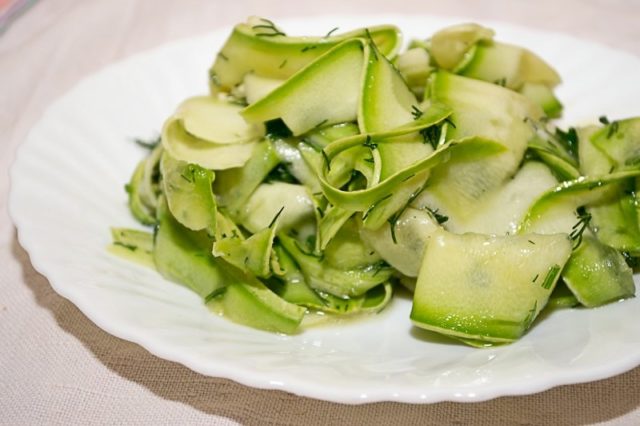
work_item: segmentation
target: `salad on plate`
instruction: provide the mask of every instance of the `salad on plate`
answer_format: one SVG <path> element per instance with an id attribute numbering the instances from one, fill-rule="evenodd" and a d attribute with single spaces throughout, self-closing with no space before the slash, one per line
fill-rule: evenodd
<path id="1" fill-rule="evenodd" d="M 633 268 L 640 253 L 640 231 L 637 186 L 640 169 L 640 117 L 613 121 L 604 116 L 592 125 L 561 128 L 554 124 L 564 108 L 553 90 L 562 81 L 554 68 L 528 49 L 496 40 L 494 30 L 475 24 L 459 24 L 403 46 L 400 29 L 392 25 L 373 26 L 342 33 L 335 29 L 316 37 L 292 37 L 267 18 L 252 18 L 234 28 L 209 69 L 210 93 L 184 100 L 164 123 L 158 141 L 138 141 L 149 147 L 149 155 L 140 161 L 126 187 L 133 216 L 150 230 L 112 228 L 111 252 L 157 269 L 162 276 L 193 289 L 213 311 L 235 322 L 267 331 L 291 334 L 329 318 L 374 314 L 386 308 L 396 292 L 410 292 L 413 302 L 409 322 L 477 347 L 507 344 L 522 337 L 543 310 L 600 306 L 634 296 Z"/>

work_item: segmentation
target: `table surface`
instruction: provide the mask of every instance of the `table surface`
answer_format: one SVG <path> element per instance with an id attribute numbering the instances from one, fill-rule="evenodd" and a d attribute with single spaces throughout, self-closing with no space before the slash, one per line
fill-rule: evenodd
<path id="1" fill-rule="evenodd" d="M 174 39 L 197 35 L 244 20 L 249 14 L 274 18 L 324 14 L 391 13 L 460 16 L 475 20 L 499 20 L 545 30 L 559 31 L 640 55 L 639 2 L 634 0 L 510 1 L 462 1 L 403 0 L 392 2 L 378 0 L 354 1 L 325 0 L 308 4 L 291 0 L 279 1 L 237 0 L 230 2 L 198 0 L 175 1 L 163 0 L 48 0 L 34 4 L 0 36 L 0 231 L 0 414 L 0 424 L 177 424 L 487 424 L 640 424 L 640 367 L 614 378 L 586 384 L 564 386 L 531 396 L 505 397 L 482 403 L 464 404 L 447 402 L 429 405 L 378 403 L 360 406 L 348 406 L 294 396 L 284 392 L 252 389 L 224 379 L 201 376 L 180 365 L 154 357 L 135 344 L 111 336 L 94 325 L 74 305 L 54 292 L 45 278 L 34 270 L 25 251 L 17 242 L 16 231 L 7 213 L 8 169 L 22 140 L 50 103 L 81 79 L 114 61 Z"/>

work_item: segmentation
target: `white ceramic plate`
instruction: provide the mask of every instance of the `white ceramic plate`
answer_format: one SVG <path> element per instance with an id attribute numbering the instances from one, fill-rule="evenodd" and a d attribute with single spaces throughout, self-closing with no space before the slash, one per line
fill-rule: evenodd
<path id="1" fill-rule="evenodd" d="M 187 96 L 205 93 L 207 69 L 229 31 L 225 29 L 207 36 L 179 41 L 120 62 L 88 78 L 52 105 L 21 147 L 11 174 L 10 212 L 19 230 L 20 243 L 29 251 L 34 267 L 48 278 L 55 290 L 78 306 L 95 324 L 116 336 L 135 342 L 159 357 L 178 362 L 202 374 L 228 378 L 253 387 L 281 389 L 305 396 L 346 403 L 360 403 L 385 400 L 409 402 L 478 401 L 505 395 L 529 394 L 559 385 L 601 379 L 640 365 L 640 298 L 592 310 L 575 309 L 556 312 L 538 323 L 521 341 L 506 347 L 480 350 L 452 343 L 411 327 L 409 319 L 410 300 L 397 300 L 380 315 L 364 320 L 312 329 L 295 336 L 282 336 L 249 329 L 211 314 L 194 294 L 151 271 L 110 256 L 104 249 L 110 241 L 109 226 L 136 226 L 127 209 L 123 186 L 144 151 L 131 142 L 131 138 L 153 136 L 178 103 Z M 566 122 L 573 123 L 593 121 L 603 112 L 614 118 L 640 114 L 640 60 L 627 54 L 561 35 L 534 31 L 495 23 L 499 39 L 528 46 L 555 65 L 566 81 L 558 93 L 566 105 Z M 392 16 L 384 17 L 329 17 L 283 22 L 284 29 L 293 34 L 324 33 L 336 26 L 346 29 L 386 22 L 398 24 L 408 37 L 424 37 L 455 19 Z"/>

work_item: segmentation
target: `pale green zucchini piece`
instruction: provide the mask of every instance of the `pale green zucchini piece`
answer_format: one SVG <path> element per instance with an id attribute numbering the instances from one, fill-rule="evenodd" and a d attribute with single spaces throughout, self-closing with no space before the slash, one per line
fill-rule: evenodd
<path id="1" fill-rule="evenodd" d="M 599 128 L 594 125 L 583 127 L 577 129 L 578 141 L 578 147 L 579 165 L 581 173 L 585 176 L 598 176 L 608 174 L 615 168 L 614 161 L 610 158 L 599 148 L 592 143 L 591 138 L 594 134 L 598 132 Z"/>
<path id="2" fill-rule="evenodd" d="M 363 221 L 363 226 L 370 229 L 377 229 L 386 223 L 394 220 L 394 215 L 406 207 L 421 193 L 425 186 L 430 175 L 430 171 L 429 168 L 408 176 L 400 183 L 396 186 L 392 192 L 379 199 L 368 208 L 362 215 Z"/>
<path id="3" fill-rule="evenodd" d="M 563 280 L 559 280 L 556 286 L 549 299 L 546 309 L 571 308 L 576 306 L 580 304 L 576 297 L 566 285 Z"/>
<path id="4" fill-rule="evenodd" d="M 547 117 L 554 118 L 559 118 L 562 114 L 563 106 L 553 92 L 552 88 L 542 83 L 524 82 L 518 91 L 533 102 L 541 107 Z"/>
<path id="5" fill-rule="evenodd" d="M 276 241 L 273 246 L 274 262 L 277 263 L 277 267 L 272 269 L 277 280 L 269 280 L 269 286 L 278 296 L 291 303 L 310 308 L 315 308 L 319 309 L 325 306 L 325 300 L 317 293 L 306 284 L 304 276 L 297 266 L 295 261 L 280 244 Z"/>
<path id="6" fill-rule="evenodd" d="M 341 43 L 297 73 L 268 95 L 243 110 L 242 115 L 249 123 L 260 123 L 280 118 L 296 136 L 323 125 L 354 121 L 356 119 L 361 90 L 364 62 L 369 54 L 369 45 L 359 38 Z"/>
<path id="7" fill-rule="evenodd" d="M 205 230 L 211 235 L 215 234 L 217 208 L 215 195 L 212 191 L 212 183 L 214 179 L 215 173 L 199 166 L 174 159 L 168 152 L 164 152 L 160 164 L 164 194 L 170 210 L 174 218 L 184 226 L 194 231 Z"/>
<path id="8" fill-rule="evenodd" d="M 261 123 L 247 123 L 240 114 L 243 107 L 224 101 L 212 96 L 200 96 L 187 99 L 177 109 L 175 117 L 180 120 L 185 131 L 196 138 L 219 144 L 229 144 L 244 143 L 254 141 L 264 136 L 265 128 Z"/>
<path id="9" fill-rule="evenodd" d="M 112 244 L 108 246 L 109 252 L 130 261 L 133 261 L 147 267 L 155 268 L 153 257 L 154 243 L 154 239 L 153 234 L 145 231 L 123 228 L 111 228 Z"/>
<path id="10" fill-rule="evenodd" d="M 581 177 L 572 181 L 563 182 L 552 189 L 546 192 L 531 205 L 518 228 L 519 233 L 531 232 L 550 233 L 570 233 L 577 220 L 574 212 L 578 207 L 592 205 L 608 195 L 610 189 L 608 185 L 629 179 L 640 175 L 640 170 L 631 170 L 633 171 L 615 172 L 601 177 Z"/>
<path id="11" fill-rule="evenodd" d="M 317 222 L 317 242 L 316 251 L 323 251 L 346 222 L 353 216 L 354 212 L 337 206 L 329 206 L 323 213 L 319 220 Z"/>
<path id="12" fill-rule="evenodd" d="M 143 224 L 148 225 L 152 225 L 156 223 L 155 211 L 146 205 L 142 200 L 140 191 L 145 177 L 145 169 L 147 160 L 143 159 L 137 165 L 130 179 L 129 183 L 125 185 L 125 189 L 128 195 L 128 202 L 129 208 L 134 218 Z"/>
<path id="13" fill-rule="evenodd" d="M 409 87 L 411 91 L 415 94 L 418 99 L 422 99 L 424 94 L 424 90 L 428 76 L 434 69 L 430 64 L 430 56 L 426 49 L 421 47 L 408 48 L 409 49 L 398 56 L 395 61 L 395 65 Z"/>
<path id="14" fill-rule="evenodd" d="M 517 90 L 521 88 L 524 83 L 542 84 L 551 88 L 559 84 L 561 80 L 557 72 L 541 58 L 525 48 L 504 43 L 496 42 L 477 43 L 473 58 L 458 73 L 465 76 L 504 86 L 510 89 Z"/>
<path id="15" fill-rule="evenodd" d="M 267 176 L 272 169 L 277 166 L 280 160 L 275 149 L 271 142 L 266 140 L 257 143 L 250 158 L 242 167 L 233 168 L 221 171 L 216 174 L 216 179 L 214 183 L 214 191 L 218 197 L 218 201 L 221 207 L 223 207 L 230 213 L 232 217 L 236 218 L 251 195 Z"/>
<path id="16" fill-rule="evenodd" d="M 587 226 L 591 216 L 587 215 L 576 216 L 575 212 L 578 207 L 594 205 L 609 196 L 617 183 L 640 175 L 640 171 L 627 171 L 591 178 L 582 177 L 576 180 L 562 183 L 542 196 L 531 206 L 519 228 L 520 233 L 528 232 L 553 233 L 564 232 L 572 234 L 575 249 L 562 275 L 567 285 L 579 301 L 586 306 L 598 306 L 614 300 L 625 298 L 633 294 L 633 282 L 629 283 L 632 272 L 626 264 L 622 255 L 615 249 L 605 245 L 589 233 Z"/>
<path id="17" fill-rule="evenodd" d="M 514 177 L 499 188 L 479 199 L 477 203 L 469 207 L 474 211 L 468 216 L 466 221 L 461 221 L 454 217 L 447 222 L 448 229 L 457 233 L 472 232 L 488 234 L 504 235 L 516 233 L 518 227 L 529 208 L 540 196 L 557 185 L 557 181 L 546 166 L 538 162 L 527 162 L 518 171 Z"/>
<path id="18" fill-rule="evenodd" d="M 527 143 L 534 133 L 532 128 L 526 121 L 527 117 L 536 120 L 542 116 L 542 111 L 522 95 L 496 85 L 440 71 L 430 76 L 429 94 L 430 98 L 450 106 L 454 111 L 450 119 L 455 126 L 448 126 L 447 137 L 456 139 L 471 136 L 475 136 L 487 138 L 503 145 L 504 151 L 500 154 L 488 157 L 482 160 L 476 158 L 460 159 L 449 162 L 433 170 L 428 186 L 417 201 L 420 206 L 427 205 L 450 217 L 452 226 L 458 221 L 465 222 L 474 212 L 473 206 L 486 194 L 495 190 L 516 173 L 527 147 Z"/>
<path id="19" fill-rule="evenodd" d="M 565 268 L 562 275 L 566 284 L 581 304 L 587 307 L 594 307 L 615 301 L 634 296 L 635 290 L 632 271 L 626 263 L 624 257 L 615 249 L 605 245 L 591 236 L 584 236 L 581 244 L 575 251 Z"/>
<path id="20" fill-rule="evenodd" d="M 400 185 L 431 169 L 442 162 L 447 161 L 453 156 L 460 156 L 477 158 L 502 152 L 504 148 L 500 145 L 494 142 L 480 138 L 471 138 L 466 140 L 455 142 L 449 142 L 441 147 L 431 155 L 396 173 L 374 187 L 352 191 L 346 191 L 333 187 L 325 180 L 321 178 L 323 192 L 330 202 L 347 210 L 360 211 L 370 211 L 383 200 L 392 197 Z M 329 155 L 331 145 L 324 149 L 328 156 L 338 154 L 333 150 Z"/>
<path id="21" fill-rule="evenodd" d="M 409 277 L 417 277 L 425 247 L 430 237 L 439 227 L 438 222 L 429 211 L 410 208 L 406 208 L 393 223 L 387 223 L 376 229 L 360 228 L 360 238 L 369 245 L 389 264 L 403 274 Z"/>
<path id="22" fill-rule="evenodd" d="M 430 143 L 417 133 L 404 135 L 388 139 L 383 143 L 378 144 L 377 148 L 380 155 L 380 180 L 383 180 L 404 169 L 416 162 L 431 155 L 434 149 Z"/>
<path id="23" fill-rule="evenodd" d="M 216 58 L 210 72 L 212 87 L 214 91 L 221 89 L 227 91 L 243 81 L 246 74 L 251 72 L 258 76 L 274 79 L 286 80 L 338 44 L 350 39 L 370 37 L 384 56 L 393 57 L 400 48 L 401 36 L 399 29 L 391 25 L 372 26 L 337 35 L 329 35 L 322 37 L 286 37 L 270 20 L 255 18 L 246 23 L 240 24 L 235 27 Z"/>
<path id="24" fill-rule="evenodd" d="M 137 192 L 141 203 L 146 207 L 148 211 L 155 215 L 161 191 L 159 164 L 161 156 L 164 151 L 160 143 L 160 139 L 158 137 L 158 142 L 145 160 L 144 172 L 140 182 L 138 184 Z"/>
<path id="25" fill-rule="evenodd" d="M 412 109 L 417 107 L 418 102 L 415 96 L 410 90 L 403 78 L 395 67 L 390 63 L 388 59 L 375 50 L 375 46 L 370 46 L 365 65 L 362 89 L 358 110 L 358 124 L 362 133 L 382 132 L 394 129 L 413 120 L 415 117 L 412 113 Z"/>
<path id="26" fill-rule="evenodd" d="M 581 176 L 580 172 L 577 167 L 574 160 L 563 155 L 562 152 L 555 147 L 550 140 L 535 136 L 529 143 L 529 149 L 535 153 L 554 173 L 560 181 L 574 180 Z"/>
<path id="27" fill-rule="evenodd" d="M 591 227 L 596 237 L 603 243 L 620 251 L 628 253 L 633 256 L 640 256 L 640 227 L 638 219 L 638 202 L 635 192 L 636 185 L 633 178 L 627 181 L 612 185 L 611 193 L 598 202 L 591 205 L 586 209 L 591 215 Z"/>
<path id="28" fill-rule="evenodd" d="M 267 95 L 281 85 L 286 80 L 276 79 L 260 76 L 253 73 L 249 73 L 245 75 L 243 82 L 246 101 L 248 105 L 253 104 Z"/>
<path id="29" fill-rule="evenodd" d="M 492 40 L 495 34 L 493 30 L 474 23 L 466 23 L 447 27 L 433 34 L 430 40 L 429 47 L 431 56 L 439 67 L 447 70 L 451 70 L 455 67 L 460 64 L 468 50 L 473 46 L 480 41 L 488 41 Z"/>
<path id="30" fill-rule="evenodd" d="M 164 199 L 159 207 L 158 216 L 159 221 L 155 241 L 155 246 L 153 254 L 156 268 L 165 278 L 183 285 L 191 289 L 204 299 L 220 291 L 228 284 L 228 277 L 218 261 L 211 254 L 212 239 L 203 231 L 192 231 L 182 225 L 173 218 Z"/>
<path id="31" fill-rule="evenodd" d="M 284 167 L 287 172 L 299 182 L 307 187 L 313 193 L 317 193 L 321 191 L 320 184 L 316 174 L 303 158 L 301 153 L 297 145 L 297 139 L 275 139 L 273 144 L 276 154 L 280 161 L 279 167 Z M 288 183 L 296 183 L 294 181 Z"/>
<path id="32" fill-rule="evenodd" d="M 359 225 L 355 217 L 347 220 L 327 245 L 323 251 L 323 262 L 332 267 L 341 270 L 361 269 L 373 264 L 379 263 L 382 259 L 380 255 L 365 241 L 360 238 Z"/>
<path id="33" fill-rule="evenodd" d="M 632 167 L 635 168 L 640 167 L 640 117 L 621 120 L 613 121 L 594 133 L 591 137 L 591 142 L 609 157 L 613 160 L 615 166 L 618 170 Z"/>
<path id="34" fill-rule="evenodd" d="M 209 300 L 207 305 L 213 310 L 221 313 L 234 322 L 263 330 L 287 334 L 293 334 L 298 330 L 305 313 L 305 308 L 290 303 L 278 296 L 260 281 L 251 275 L 243 274 L 237 270 L 233 270 L 230 274 L 230 283 L 222 294 Z"/>
<path id="35" fill-rule="evenodd" d="M 239 234 L 232 235 L 226 238 L 218 239 L 214 242 L 212 252 L 215 257 L 223 259 L 242 271 L 253 275 L 260 278 L 268 278 L 271 274 L 271 266 L 272 248 L 279 215 L 273 219 L 271 224 L 266 228 L 255 233 L 246 239 L 239 238 Z"/>
<path id="36" fill-rule="evenodd" d="M 304 277 L 291 256 L 278 243 L 273 247 L 283 272 L 278 276 L 279 280 L 270 284 L 276 294 L 288 301 L 311 309 L 334 314 L 347 315 L 361 313 L 377 312 L 384 308 L 390 301 L 393 291 L 392 287 L 388 282 L 377 286 L 367 291 L 364 295 L 357 297 L 342 298 L 323 292 L 319 292 L 314 290 L 306 284 Z"/>
<path id="37" fill-rule="evenodd" d="M 605 244 L 633 255 L 640 255 L 640 224 L 638 219 L 637 200 L 635 193 L 636 177 L 609 186 L 610 188 L 607 194 L 595 203 L 587 207 L 587 211 L 591 216 L 590 226 L 599 240 Z M 607 174 L 617 168 L 616 162 L 593 143 L 592 136 L 598 135 L 597 137 L 606 139 L 598 142 L 607 143 L 606 138 L 609 131 L 603 133 L 595 126 L 579 129 L 579 152 L 581 163 L 581 169 L 586 176 L 595 176 Z"/>
<path id="38" fill-rule="evenodd" d="M 327 265 L 316 255 L 303 251 L 292 237 L 279 233 L 278 239 L 287 252 L 294 258 L 305 278 L 306 283 L 315 290 L 329 293 L 335 296 L 344 298 L 361 296 L 371 289 L 389 280 L 392 274 L 392 269 L 379 262 L 355 269 L 343 270 Z"/>
<path id="39" fill-rule="evenodd" d="M 523 335 L 546 304 L 563 267 L 571 253 L 571 244 L 566 234 L 554 235 L 542 235 L 534 234 L 501 237 L 470 233 L 462 235 L 452 234 L 439 229 L 431 237 L 424 256 L 414 295 L 411 319 L 416 326 L 454 337 L 491 342 L 512 342 Z M 452 259 L 456 259 L 456 267 L 451 266 Z"/>
<path id="40" fill-rule="evenodd" d="M 182 125 L 182 121 L 176 117 L 172 117 L 164 124 L 162 135 L 162 145 L 167 152 L 175 159 L 198 165 L 206 169 L 218 170 L 244 166 L 251 156 L 256 144 L 252 142 L 232 144 L 216 144 L 196 137 L 186 132 Z"/>
<path id="41" fill-rule="evenodd" d="M 255 233 L 263 229 L 268 228 L 274 217 L 283 209 L 278 220 L 278 230 L 283 230 L 299 226 L 314 219 L 314 206 L 307 189 L 302 185 L 279 182 L 260 184 L 243 206 L 240 213 L 238 222 L 248 230 Z"/>

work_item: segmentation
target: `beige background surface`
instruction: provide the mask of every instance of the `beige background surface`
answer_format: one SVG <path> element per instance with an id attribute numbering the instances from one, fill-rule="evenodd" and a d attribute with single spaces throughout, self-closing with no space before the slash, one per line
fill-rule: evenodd
<path id="1" fill-rule="evenodd" d="M 504 398 L 477 404 L 442 403 L 422 406 L 393 403 L 379 403 L 362 406 L 346 406 L 293 396 L 284 392 L 256 390 L 225 380 L 201 376 L 182 366 L 153 357 L 137 345 L 112 337 L 95 326 L 73 305 L 53 292 L 46 279 L 33 270 L 27 254 L 16 241 L 16 231 L 7 214 L 8 170 L 18 145 L 49 104 L 83 77 L 116 60 L 176 38 L 205 33 L 223 25 L 232 24 L 254 14 L 273 18 L 338 13 L 427 13 L 506 21 L 541 29 L 555 30 L 592 40 L 640 55 L 640 2 L 636 0 L 508 1 L 432 1 L 428 0 L 364 1 L 326 0 L 304 4 L 299 1 L 264 1 L 56 0 L 40 0 L 0 37 L 0 424 L 444 424 L 640 424 L 640 368 L 617 377 L 593 383 L 560 387 L 536 395 Z"/>

